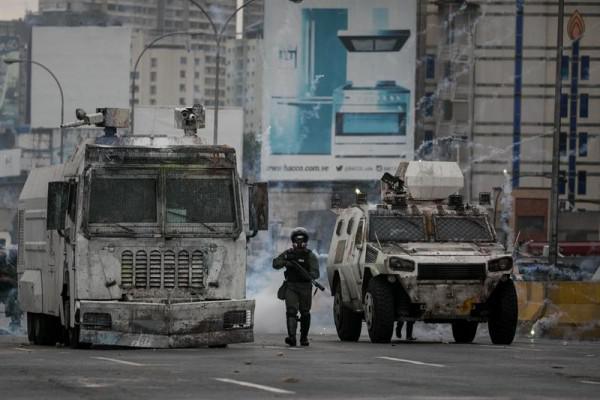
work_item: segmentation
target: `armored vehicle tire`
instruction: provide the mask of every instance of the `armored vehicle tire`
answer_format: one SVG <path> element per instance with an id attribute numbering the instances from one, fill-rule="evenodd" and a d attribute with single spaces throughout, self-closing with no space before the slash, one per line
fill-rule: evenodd
<path id="1" fill-rule="evenodd" d="M 372 343 L 389 343 L 392 336 L 395 317 L 394 308 L 394 298 L 391 285 L 382 277 L 375 277 L 370 280 L 365 296 L 363 307 L 369 335 Z"/>
<path id="2" fill-rule="evenodd" d="M 339 283 L 335 285 L 335 291 L 333 308 L 334 320 L 338 336 L 341 341 L 358 341 L 361 333 L 362 325 L 362 318 L 361 314 L 353 311 L 343 305 L 342 294 Z"/>
<path id="3" fill-rule="evenodd" d="M 459 320 L 452 322 L 452 333 L 456 343 L 470 343 L 474 340 L 477 330 L 478 322 L 472 321 Z"/>
<path id="4" fill-rule="evenodd" d="M 34 326 L 34 314 L 32 313 L 27 312 L 27 329 L 28 341 L 31 343 L 35 343 Z"/>
<path id="5" fill-rule="evenodd" d="M 59 338 L 60 323 L 56 317 L 34 313 L 28 313 L 28 339 L 33 343 L 37 345 L 55 345 Z"/>
<path id="6" fill-rule="evenodd" d="M 79 325 L 76 325 L 76 326 L 72 328 L 68 328 L 68 336 L 69 346 L 74 349 L 87 349 L 91 347 L 91 343 L 80 342 L 80 329 Z"/>
<path id="7" fill-rule="evenodd" d="M 490 337 L 493 344 L 508 345 L 513 342 L 516 330 L 518 319 L 518 307 L 517 296 L 513 280 L 509 280 L 505 282 L 499 283 L 492 295 L 490 302 L 490 315 L 488 324 Z"/>

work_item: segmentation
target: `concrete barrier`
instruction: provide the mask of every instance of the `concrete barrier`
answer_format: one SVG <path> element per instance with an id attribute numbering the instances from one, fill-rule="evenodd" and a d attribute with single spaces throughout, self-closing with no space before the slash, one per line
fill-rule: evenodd
<path id="1" fill-rule="evenodd" d="M 521 331 L 532 336 L 545 336 L 557 338 L 576 339 L 600 339 L 600 282 L 542 282 L 520 281 L 516 283 L 519 306 L 519 323 Z"/>

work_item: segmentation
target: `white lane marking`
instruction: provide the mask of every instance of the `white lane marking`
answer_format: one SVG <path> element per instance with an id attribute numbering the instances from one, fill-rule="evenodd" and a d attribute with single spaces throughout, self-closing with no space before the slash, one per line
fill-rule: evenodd
<path id="1" fill-rule="evenodd" d="M 397 358 L 384 356 L 376 357 L 376 358 L 381 359 L 398 362 L 410 363 L 410 364 L 438 367 L 442 368 L 446 366 L 445 365 L 433 363 L 428 363 L 419 361 L 404 359 Z"/>
<path id="2" fill-rule="evenodd" d="M 295 394 L 295 392 L 277 388 L 248 382 L 224 378 L 213 378 L 213 379 L 221 382 L 235 384 L 241 386 L 262 390 L 269 392 L 281 394 Z"/>
<path id="3" fill-rule="evenodd" d="M 16 350 L 28 352 L 32 352 L 34 350 L 23 348 L 16 347 L 18 348 L 13 348 Z"/>
<path id="4" fill-rule="evenodd" d="M 599 385 L 600 385 L 600 382 L 599 381 L 595 381 L 581 380 L 580 383 L 588 384 Z"/>
<path id="5" fill-rule="evenodd" d="M 139 367 L 141 366 L 145 366 L 145 364 L 136 363 L 134 362 L 116 359 L 104 357 L 90 357 L 92 358 L 100 360 L 108 361 L 120 364 L 126 365 Z"/>
<path id="6" fill-rule="evenodd" d="M 496 349 L 503 350 L 524 350 L 529 351 L 540 352 L 545 351 L 541 349 L 522 347 L 506 345 L 495 345 L 477 344 L 476 346 Z"/>

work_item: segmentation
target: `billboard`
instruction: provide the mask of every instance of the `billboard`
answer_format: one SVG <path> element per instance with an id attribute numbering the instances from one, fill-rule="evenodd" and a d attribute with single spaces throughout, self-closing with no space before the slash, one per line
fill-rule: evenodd
<path id="1" fill-rule="evenodd" d="M 415 0 L 306 0 L 299 4 L 277 0 L 267 0 L 265 8 L 265 58 L 263 112 L 264 125 L 261 167 L 261 178 L 272 181 L 357 180 L 379 179 L 384 171 L 395 171 L 400 160 L 411 159 L 414 147 L 414 114 L 417 5 Z"/>

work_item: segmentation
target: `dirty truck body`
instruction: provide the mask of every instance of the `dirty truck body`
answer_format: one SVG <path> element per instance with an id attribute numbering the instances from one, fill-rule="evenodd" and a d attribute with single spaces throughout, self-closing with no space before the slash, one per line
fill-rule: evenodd
<path id="1" fill-rule="evenodd" d="M 28 318 L 30 341 L 43 344 L 64 340 L 72 344 L 118 345 L 142 347 L 186 347 L 204 345 L 222 345 L 253 340 L 254 301 L 245 299 L 247 216 L 244 210 L 246 191 L 237 172 L 235 151 L 230 147 L 201 145 L 196 137 L 169 138 L 119 137 L 110 145 L 100 145 L 90 141 L 80 145 L 75 155 L 66 164 L 32 170 L 20 197 L 19 216 L 19 298 Z"/>
<path id="2" fill-rule="evenodd" d="M 502 245 L 496 242 L 496 236 L 485 206 L 464 204 L 460 196 L 451 196 L 448 202 L 445 197 L 462 188 L 462 174 L 455 163 L 427 162 L 412 162 L 402 164 L 397 175 L 403 181 L 395 190 L 382 181 L 382 204 L 375 205 L 359 204 L 339 211 L 329 253 L 328 277 L 334 297 L 334 318 L 340 339 L 352 341 L 359 339 L 363 317 L 366 323 L 372 342 L 387 342 L 392 338 L 394 321 L 421 321 L 435 323 L 451 323 L 455 341 L 464 343 L 473 341 L 479 322 L 489 322 L 490 337 L 494 343 L 510 344 L 514 337 L 517 319 L 517 299 L 511 276 L 513 268 L 512 258 Z"/>

